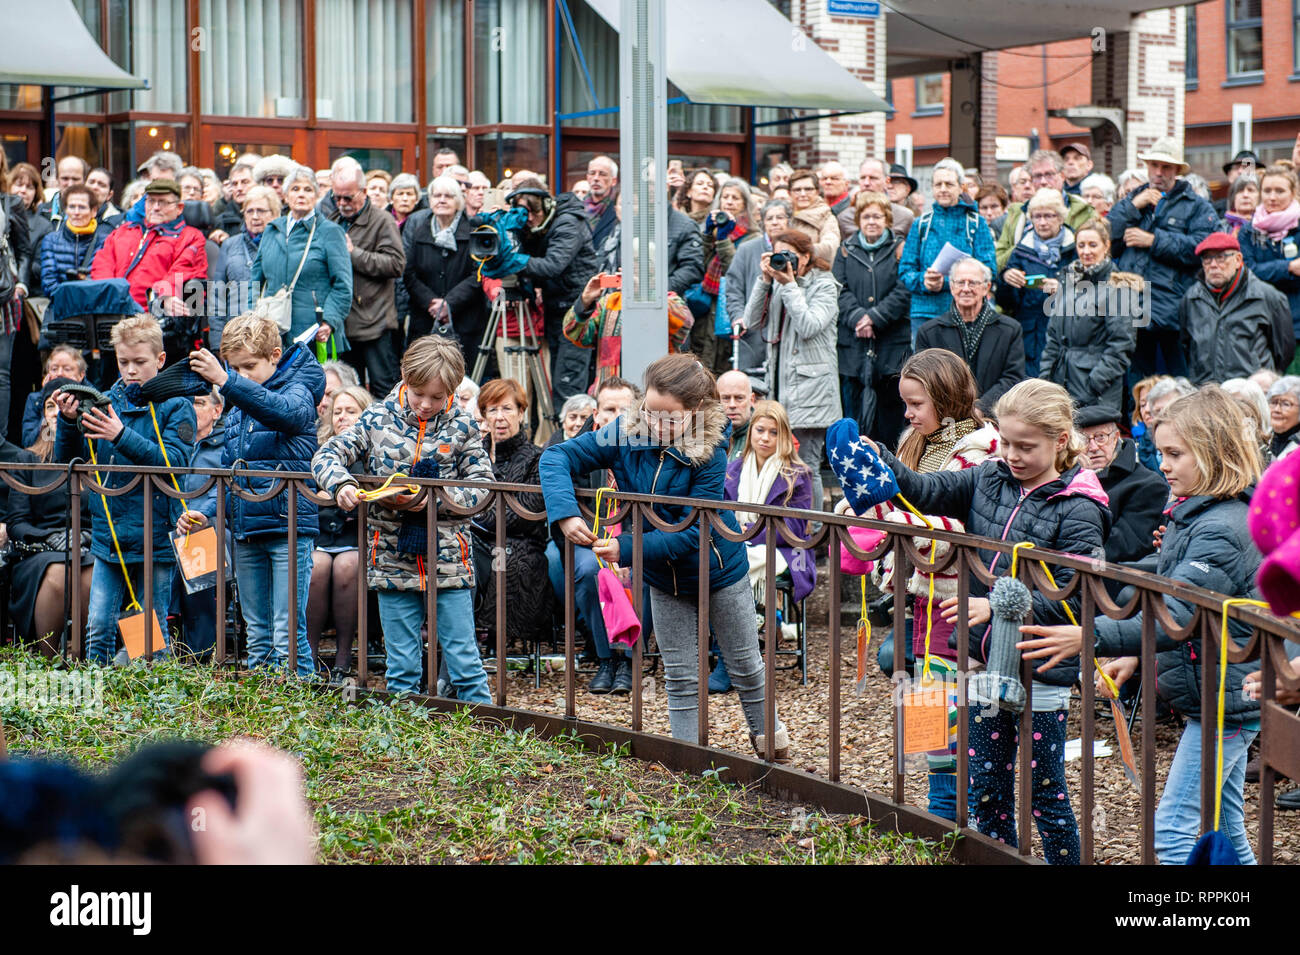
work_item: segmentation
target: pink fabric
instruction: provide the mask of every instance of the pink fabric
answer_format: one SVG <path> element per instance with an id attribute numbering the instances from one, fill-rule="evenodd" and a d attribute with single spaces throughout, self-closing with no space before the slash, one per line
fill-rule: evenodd
<path id="1" fill-rule="evenodd" d="M 1252 225 L 1256 230 L 1265 234 L 1271 239 L 1276 240 L 1283 238 L 1300 224 L 1300 201 L 1294 199 L 1287 208 L 1278 212 L 1267 212 L 1262 205 L 1258 206 L 1252 218 Z"/>
<path id="2" fill-rule="evenodd" d="M 1252 498 L 1248 520 L 1248 528 L 1255 543 L 1265 558 L 1260 567 L 1257 580 L 1260 591 L 1276 614 L 1286 615 L 1300 610 L 1300 489 L 1300 452 L 1292 454 L 1273 464 L 1265 473 Z"/>
<path id="3" fill-rule="evenodd" d="M 861 560 L 844 545 L 840 544 L 841 572 L 851 575 L 863 575 L 871 572 L 874 562 Z M 868 552 L 878 546 L 886 535 L 883 531 L 854 526 L 847 529 L 856 545 Z"/>
<path id="4" fill-rule="evenodd" d="M 1101 485 L 1095 472 L 1082 466 L 1066 488 L 1052 496 L 1052 498 L 1081 495 L 1091 498 L 1103 507 L 1108 507 L 1109 497 Z"/>
<path id="5" fill-rule="evenodd" d="M 631 600 L 621 581 L 612 569 L 602 566 L 597 573 L 597 592 L 610 645 L 623 645 L 630 648 L 635 646 L 641 635 L 641 625 L 634 611 Z"/>

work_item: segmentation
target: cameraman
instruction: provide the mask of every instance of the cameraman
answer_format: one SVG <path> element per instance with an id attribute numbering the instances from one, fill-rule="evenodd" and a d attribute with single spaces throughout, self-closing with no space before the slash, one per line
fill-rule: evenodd
<path id="1" fill-rule="evenodd" d="M 524 207 L 528 213 L 527 228 L 519 231 L 520 249 L 528 257 L 518 275 L 531 281 L 542 291 L 545 334 L 550 355 L 554 402 L 558 406 L 570 397 L 586 390 L 590 373 L 590 351 L 581 349 L 564 339 L 561 333 L 565 314 L 578 298 L 588 280 L 599 268 L 585 209 L 581 201 L 570 192 L 552 196 L 537 178 L 525 178 L 516 183 L 516 188 L 507 198 L 508 203 Z"/>
<path id="2" fill-rule="evenodd" d="M 43 239 L 39 252 L 42 288 L 48 297 L 64 281 L 82 280 L 89 277 L 91 262 L 111 232 L 111 227 L 97 220 L 93 214 L 98 205 L 92 190 L 85 185 L 77 184 L 68 187 L 60 194 L 64 215 L 55 229 Z"/>

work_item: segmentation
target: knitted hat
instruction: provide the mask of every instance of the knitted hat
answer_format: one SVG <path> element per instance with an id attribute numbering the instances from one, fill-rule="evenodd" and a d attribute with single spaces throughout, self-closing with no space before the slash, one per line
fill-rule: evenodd
<path id="1" fill-rule="evenodd" d="M 401 515 L 401 522 L 395 549 L 400 553 L 423 557 L 427 553 L 428 541 L 427 522 L 423 511 L 403 511 Z M 414 462 L 408 475 L 413 478 L 437 478 L 439 474 L 436 460 L 426 458 Z M 433 492 L 430 488 L 430 503 L 426 506 L 432 506 Z"/>
<path id="2" fill-rule="evenodd" d="M 887 501 L 900 491 L 893 472 L 860 434 L 856 420 L 843 418 L 830 426 L 826 433 L 827 453 L 832 467 L 851 507 L 859 515 L 875 505 Z"/>
<path id="3" fill-rule="evenodd" d="M 1292 453 L 1273 464 L 1265 473 L 1258 485 L 1251 501 L 1248 526 L 1253 540 L 1265 558 L 1259 568 L 1257 582 L 1259 589 L 1274 613 L 1283 616 L 1300 611 L 1300 453 Z"/>
<path id="4" fill-rule="evenodd" d="M 213 385 L 190 369 L 188 357 L 166 368 L 153 378 L 142 384 L 133 383 L 127 386 L 126 391 L 127 398 L 136 406 L 143 406 L 151 402 L 158 403 L 173 398 L 211 395 Z"/>

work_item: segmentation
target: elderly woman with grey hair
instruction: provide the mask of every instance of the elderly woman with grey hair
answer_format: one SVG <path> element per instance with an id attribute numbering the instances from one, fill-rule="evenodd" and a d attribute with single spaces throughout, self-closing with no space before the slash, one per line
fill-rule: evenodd
<path id="1" fill-rule="evenodd" d="M 333 334 L 336 351 L 345 351 L 348 347 L 343 326 L 350 310 L 353 286 L 352 266 L 343 229 L 316 212 L 319 191 L 314 170 L 294 164 L 287 170 L 281 185 L 287 212 L 269 223 L 259 244 L 251 275 L 254 285 L 264 283 L 262 294 L 271 295 L 292 285 L 292 307 L 291 326 L 286 338 L 292 339 L 317 322 L 316 307 L 322 308 L 323 327 L 317 331 L 317 341 L 326 342 Z"/>
<path id="2" fill-rule="evenodd" d="M 1268 391 L 1269 424 L 1272 430 L 1270 449 L 1275 460 L 1285 457 L 1300 447 L 1300 376 L 1287 375 L 1278 379 Z"/>
<path id="3" fill-rule="evenodd" d="M 1032 227 L 1027 229 L 1010 254 L 997 289 L 996 301 L 1005 313 L 1019 320 L 1023 331 L 1027 377 L 1039 376 L 1039 360 L 1045 345 L 1049 320 L 1046 302 L 1060 287 L 1059 277 L 1076 257 L 1074 234 L 1065 224 L 1067 212 L 1061 193 L 1054 189 L 1044 188 L 1037 191 L 1027 204 L 1025 213 Z"/>
<path id="4" fill-rule="evenodd" d="M 1099 217 L 1105 217 L 1116 200 L 1116 185 L 1110 177 L 1102 173 L 1093 173 L 1083 179 L 1080 185 L 1080 196 L 1090 204 Z"/>
<path id="5" fill-rule="evenodd" d="M 475 264 L 469 253 L 470 237 L 473 227 L 470 217 L 464 214 L 464 196 L 457 179 L 445 174 L 431 181 L 427 190 L 429 209 L 414 213 L 401 229 L 407 259 L 403 278 L 409 297 L 410 319 L 407 334 L 407 343 L 432 331 L 456 335 L 466 356 L 475 354 L 487 321 L 487 301 L 477 277 Z"/>

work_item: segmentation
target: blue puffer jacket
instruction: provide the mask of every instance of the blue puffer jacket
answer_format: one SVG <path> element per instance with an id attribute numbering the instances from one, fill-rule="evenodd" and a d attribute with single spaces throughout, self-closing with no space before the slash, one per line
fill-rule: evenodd
<path id="1" fill-rule="evenodd" d="M 263 386 L 232 372 L 221 390 L 227 409 L 222 467 L 229 467 L 239 461 L 250 470 L 310 472 L 312 459 L 317 450 L 317 407 L 325 391 L 325 378 L 317 359 L 298 344 L 283 355 L 277 369 Z M 229 491 L 226 498 L 228 527 L 237 541 L 263 535 L 284 535 L 288 521 L 287 490 L 265 501 L 250 502 Z M 298 535 L 315 538 L 318 534 L 318 506 L 299 494 L 296 508 Z M 239 479 L 241 489 L 258 493 L 268 491 L 275 479 Z M 200 508 L 211 520 L 215 514 L 215 499 Z"/>
<path id="2" fill-rule="evenodd" d="M 1274 240 L 1251 227 L 1242 229 L 1238 234 L 1242 254 L 1246 264 L 1254 274 L 1286 295 L 1297 337 L 1300 341 L 1300 277 L 1293 274 L 1288 270 L 1289 260 L 1285 252 L 1291 251 L 1293 260 L 1300 249 L 1300 224 L 1282 239 Z"/>
<path id="3" fill-rule="evenodd" d="M 949 207 L 934 205 L 932 210 L 914 221 L 908 235 L 898 267 L 898 280 L 912 292 L 910 314 L 913 324 L 945 314 L 953 303 L 946 277 L 941 292 L 933 293 L 926 290 L 924 284 L 925 271 L 934 261 L 946 243 L 970 254 L 987 266 L 992 274 L 997 275 L 995 249 L 992 234 L 972 201 L 963 195 L 959 202 Z"/>
<path id="4" fill-rule="evenodd" d="M 94 256 L 102 246 L 112 230 L 105 224 L 98 224 L 94 232 L 86 235 L 76 235 L 70 231 L 67 221 L 63 220 L 58 227 L 45 236 L 41 242 L 39 258 L 42 290 L 47 297 L 67 278 L 67 273 L 72 270 L 83 271 L 88 277 Z"/>
<path id="5" fill-rule="evenodd" d="M 1133 198 L 1148 186 L 1143 184 L 1136 187 L 1112 207 L 1108 217 L 1111 224 L 1112 254 L 1119 270 L 1139 275 L 1151 284 L 1153 327 L 1173 331 L 1179 328 L 1179 307 L 1183 294 L 1196 279 L 1200 264 L 1194 250 L 1217 227 L 1218 217 L 1210 203 L 1196 194 L 1185 179 L 1178 179 L 1171 190 L 1155 205 L 1139 209 L 1134 206 Z M 1123 244 L 1124 231 L 1130 227 L 1135 227 L 1154 234 L 1154 243 L 1148 248 L 1128 247 Z"/>
<path id="6" fill-rule="evenodd" d="M 719 405 L 700 412 L 694 433 L 681 445 L 662 446 L 650 440 L 638 406 L 599 431 L 582 434 L 544 450 L 539 463 L 539 475 L 550 524 L 581 514 L 573 488 L 574 481 L 595 470 L 612 469 L 618 488 L 628 492 L 723 501 L 730 425 Z M 655 529 L 647 522 L 643 527 L 643 569 L 645 580 L 658 590 L 679 596 L 698 595 L 698 524 L 674 533 Z M 710 535 L 710 590 L 726 587 L 746 577 L 749 567 L 744 545 Z M 619 537 L 621 565 L 632 566 L 633 535 L 629 528 Z M 676 523 L 685 519 L 685 508 L 655 505 L 655 514 L 662 520 Z M 720 514 L 729 529 L 740 531 L 733 513 L 727 510 Z"/>
<path id="7" fill-rule="evenodd" d="M 1095 473 L 1078 465 L 1026 495 L 1004 461 L 990 458 L 972 469 L 917 474 L 882 448 L 881 457 L 894 471 L 902 494 L 923 513 L 941 514 L 964 521 L 968 533 L 1014 543 L 1031 542 L 1036 546 L 1076 555 L 1104 557 L 1104 542 L 1112 523 L 1107 498 Z M 1033 620 L 1040 624 L 1064 624 L 1070 622 L 1061 604 L 1036 591 L 1033 595 Z M 1077 656 L 1036 677 L 1039 682 L 1054 685 L 1073 685 L 1080 669 Z M 986 627 L 970 627 L 970 653 L 978 660 L 986 660 Z M 980 560 L 993 571 L 1007 573 L 1011 560 L 997 552 L 980 549 Z M 1051 567 L 1058 586 L 1064 586 L 1074 572 L 1060 567 Z M 987 586 L 972 576 L 971 595 L 985 596 Z M 1081 610 L 1078 594 L 1068 601 L 1076 618 Z"/>
<path id="8" fill-rule="evenodd" d="M 192 401 L 177 397 L 153 406 L 166 455 L 160 447 L 149 405 L 137 407 L 128 400 L 124 382 L 119 379 L 107 393 L 124 428 L 115 442 L 95 441 L 96 462 L 103 464 L 188 468 L 193 453 L 196 424 Z M 103 519 L 106 500 L 123 557 L 127 563 L 140 563 L 144 557 L 143 535 L 144 489 L 140 487 L 119 496 L 107 496 L 92 505 L 92 555 L 116 565 L 117 557 L 107 520 Z M 157 491 L 153 491 L 153 562 L 174 563 L 174 555 L 169 538 L 180 512 L 179 502 Z M 66 463 L 78 457 L 90 462 L 86 440 L 76 425 L 59 415 L 54 452 L 55 460 Z M 119 488 L 135 479 L 130 473 L 100 473 L 106 488 Z"/>
<path id="9" fill-rule="evenodd" d="M 1176 581 L 1202 587 L 1230 597 L 1259 597 L 1254 581 L 1262 558 L 1248 531 L 1247 518 L 1253 487 L 1234 498 L 1189 497 L 1176 505 L 1170 513 L 1159 552 L 1134 566 Z M 1199 719 L 1201 703 L 1201 638 L 1196 634 L 1181 642 L 1173 641 L 1156 620 L 1157 690 L 1170 704 L 1193 719 Z M 1141 651 L 1142 618 L 1140 614 L 1124 621 L 1096 616 L 1096 654 L 1110 656 L 1138 656 Z M 1244 677 L 1259 668 L 1258 661 L 1228 665 L 1226 684 L 1225 719 L 1235 725 L 1258 715 L 1258 703 L 1245 699 L 1241 692 Z M 1193 605 L 1166 595 L 1165 603 L 1176 624 L 1185 625 L 1192 615 Z M 1249 637 L 1251 628 L 1235 620 L 1229 620 L 1229 635 L 1240 643 Z"/>

